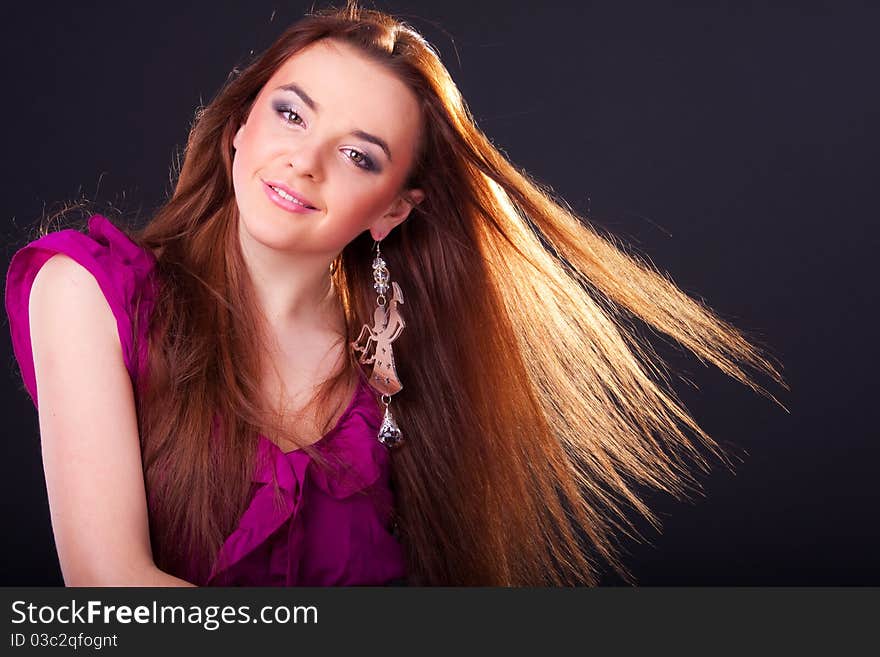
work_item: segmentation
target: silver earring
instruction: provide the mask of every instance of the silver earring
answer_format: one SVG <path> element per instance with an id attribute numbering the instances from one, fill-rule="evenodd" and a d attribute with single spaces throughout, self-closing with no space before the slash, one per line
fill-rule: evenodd
<path id="1" fill-rule="evenodd" d="M 351 347 L 355 354 L 359 354 L 359 363 L 363 365 L 371 365 L 368 380 L 371 386 L 381 394 L 381 400 L 385 407 L 384 416 L 377 438 L 384 445 L 390 448 L 403 444 L 403 435 L 392 415 L 390 409 L 391 396 L 403 389 L 396 372 L 391 343 L 399 337 L 405 325 L 398 306 L 404 303 L 402 291 L 396 281 L 391 281 L 387 265 L 380 252 L 380 240 L 375 242 L 375 257 L 372 264 L 373 286 L 377 294 L 377 306 L 374 312 L 372 327 L 367 324 L 363 326 L 358 339 L 351 343 Z M 389 283 L 393 293 L 391 300 L 387 299 L 385 295 L 389 288 Z"/>

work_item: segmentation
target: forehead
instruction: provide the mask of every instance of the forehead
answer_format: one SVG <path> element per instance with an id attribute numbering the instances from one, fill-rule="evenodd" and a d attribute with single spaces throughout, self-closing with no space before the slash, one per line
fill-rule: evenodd
<path id="1" fill-rule="evenodd" d="M 317 121 L 338 124 L 344 129 L 359 129 L 378 135 L 387 141 L 393 153 L 405 152 L 413 148 L 419 129 L 419 105 L 414 93 L 392 73 L 379 64 L 369 60 L 351 45 L 326 39 L 310 44 L 287 59 L 266 84 L 261 94 L 286 93 L 274 91 L 280 86 L 293 83 L 301 87 L 318 106 Z"/>

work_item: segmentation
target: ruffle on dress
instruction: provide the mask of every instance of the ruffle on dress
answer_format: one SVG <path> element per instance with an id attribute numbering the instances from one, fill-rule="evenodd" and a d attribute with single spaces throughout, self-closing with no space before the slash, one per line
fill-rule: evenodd
<path id="1" fill-rule="evenodd" d="M 312 446 L 329 462 L 325 471 L 302 449 L 285 452 L 263 436 L 259 436 L 257 459 L 253 480 L 256 489 L 250 505 L 241 516 L 238 526 L 221 547 L 206 585 L 248 585 L 255 580 L 283 585 L 383 584 L 404 574 L 401 548 L 389 531 L 392 500 L 388 483 L 389 460 L 387 450 L 376 438 L 381 421 L 381 413 L 365 378 L 361 376 L 352 399 L 335 426 Z M 304 501 L 313 509 L 312 522 L 321 522 L 322 528 L 309 532 L 309 520 L 303 517 Z M 320 553 L 328 554 L 334 550 L 342 556 L 320 564 Z M 280 506 L 274 488 L 273 469 L 281 497 Z M 320 519 L 314 518 L 316 505 L 320 505 Z M 326 549 L 309 544 L 321 540 Z M 338 522 L 325 522 L 334 517 Z"/>
<path id="2" fill-rule="evenodd" d="M 29 298 L 33 282 L 41 266 L 55 254 L 64 253 L 86 268 L 96 279 L 116 320 L 125 364 L 133 383 L 137 385 L 139 372 L 146 367 L 147 346 L 142 344 L 136 354 L 133 327 L 136 316 L 144 327 L 152 310 L 156 296 L 155 259 L 149 250 L 143 249 L 102 215 L 96 214 L 89 217 L 87 234 L 71 228 L 48 233 L 24 246 L 13 255 L 7 273 L 5 288 L 5 304 L 15 356 L 19 364 L 24 385 L 37 409 L 38 403 L 29 322 Z"/>

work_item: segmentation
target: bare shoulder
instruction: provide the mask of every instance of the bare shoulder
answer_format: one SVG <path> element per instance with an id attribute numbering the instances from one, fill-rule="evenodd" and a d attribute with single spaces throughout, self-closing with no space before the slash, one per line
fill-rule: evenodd
<path id="1" fill-rule="evenodd" d="M 71 257 L 63 253 L 58 253 L 49 258 L 41 267 L 34 279 L 30 293 L 29 305 L 32 311 L 34 307 L 38 310 L 54 309 L 56 314 L 66 310 L 73 310 L 71 320 L 90 322 L 96 325 L 108 324 L 108 317 L 112 320 L 112 311 L 94 275 L 82 265 Z"/>

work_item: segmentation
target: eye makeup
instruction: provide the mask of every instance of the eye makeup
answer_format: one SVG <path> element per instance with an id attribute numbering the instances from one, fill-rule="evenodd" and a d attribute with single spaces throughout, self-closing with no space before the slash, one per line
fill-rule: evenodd
<path id="1" fill-rule="evenodd" d="M 302 125 L 302 117 L 298 110 L 290 104 L 284 101 L 274 101 L 272 104 L 273 111 L 280 116 L 285 123 L 289 125 Z M 378 173 L 381 171 L 372 157 L 365 152 L 358 149 L 348 147 L 341 150 L 354 153 L 358 155 L 360 159 L 350 158 L 355 165 L 359 168 L 369 172 Z M 297 117 L 298 121 L 287 117 Z"/>
<path id="2" fill-rule="evenodd" d="M 286 94 L 292 94 L 300 99 L 313 113 L 318 114 L 321 108 L 300 86 L 295 83 L 291 83 L 277 88 L 276 91 Z M 393 161 L 392 155 L 389 147 L 386 141 L 380 137 L 359 129 L 351 131 L 351 135 L 364 140 L 381 148 L 388 161 Z"/>

